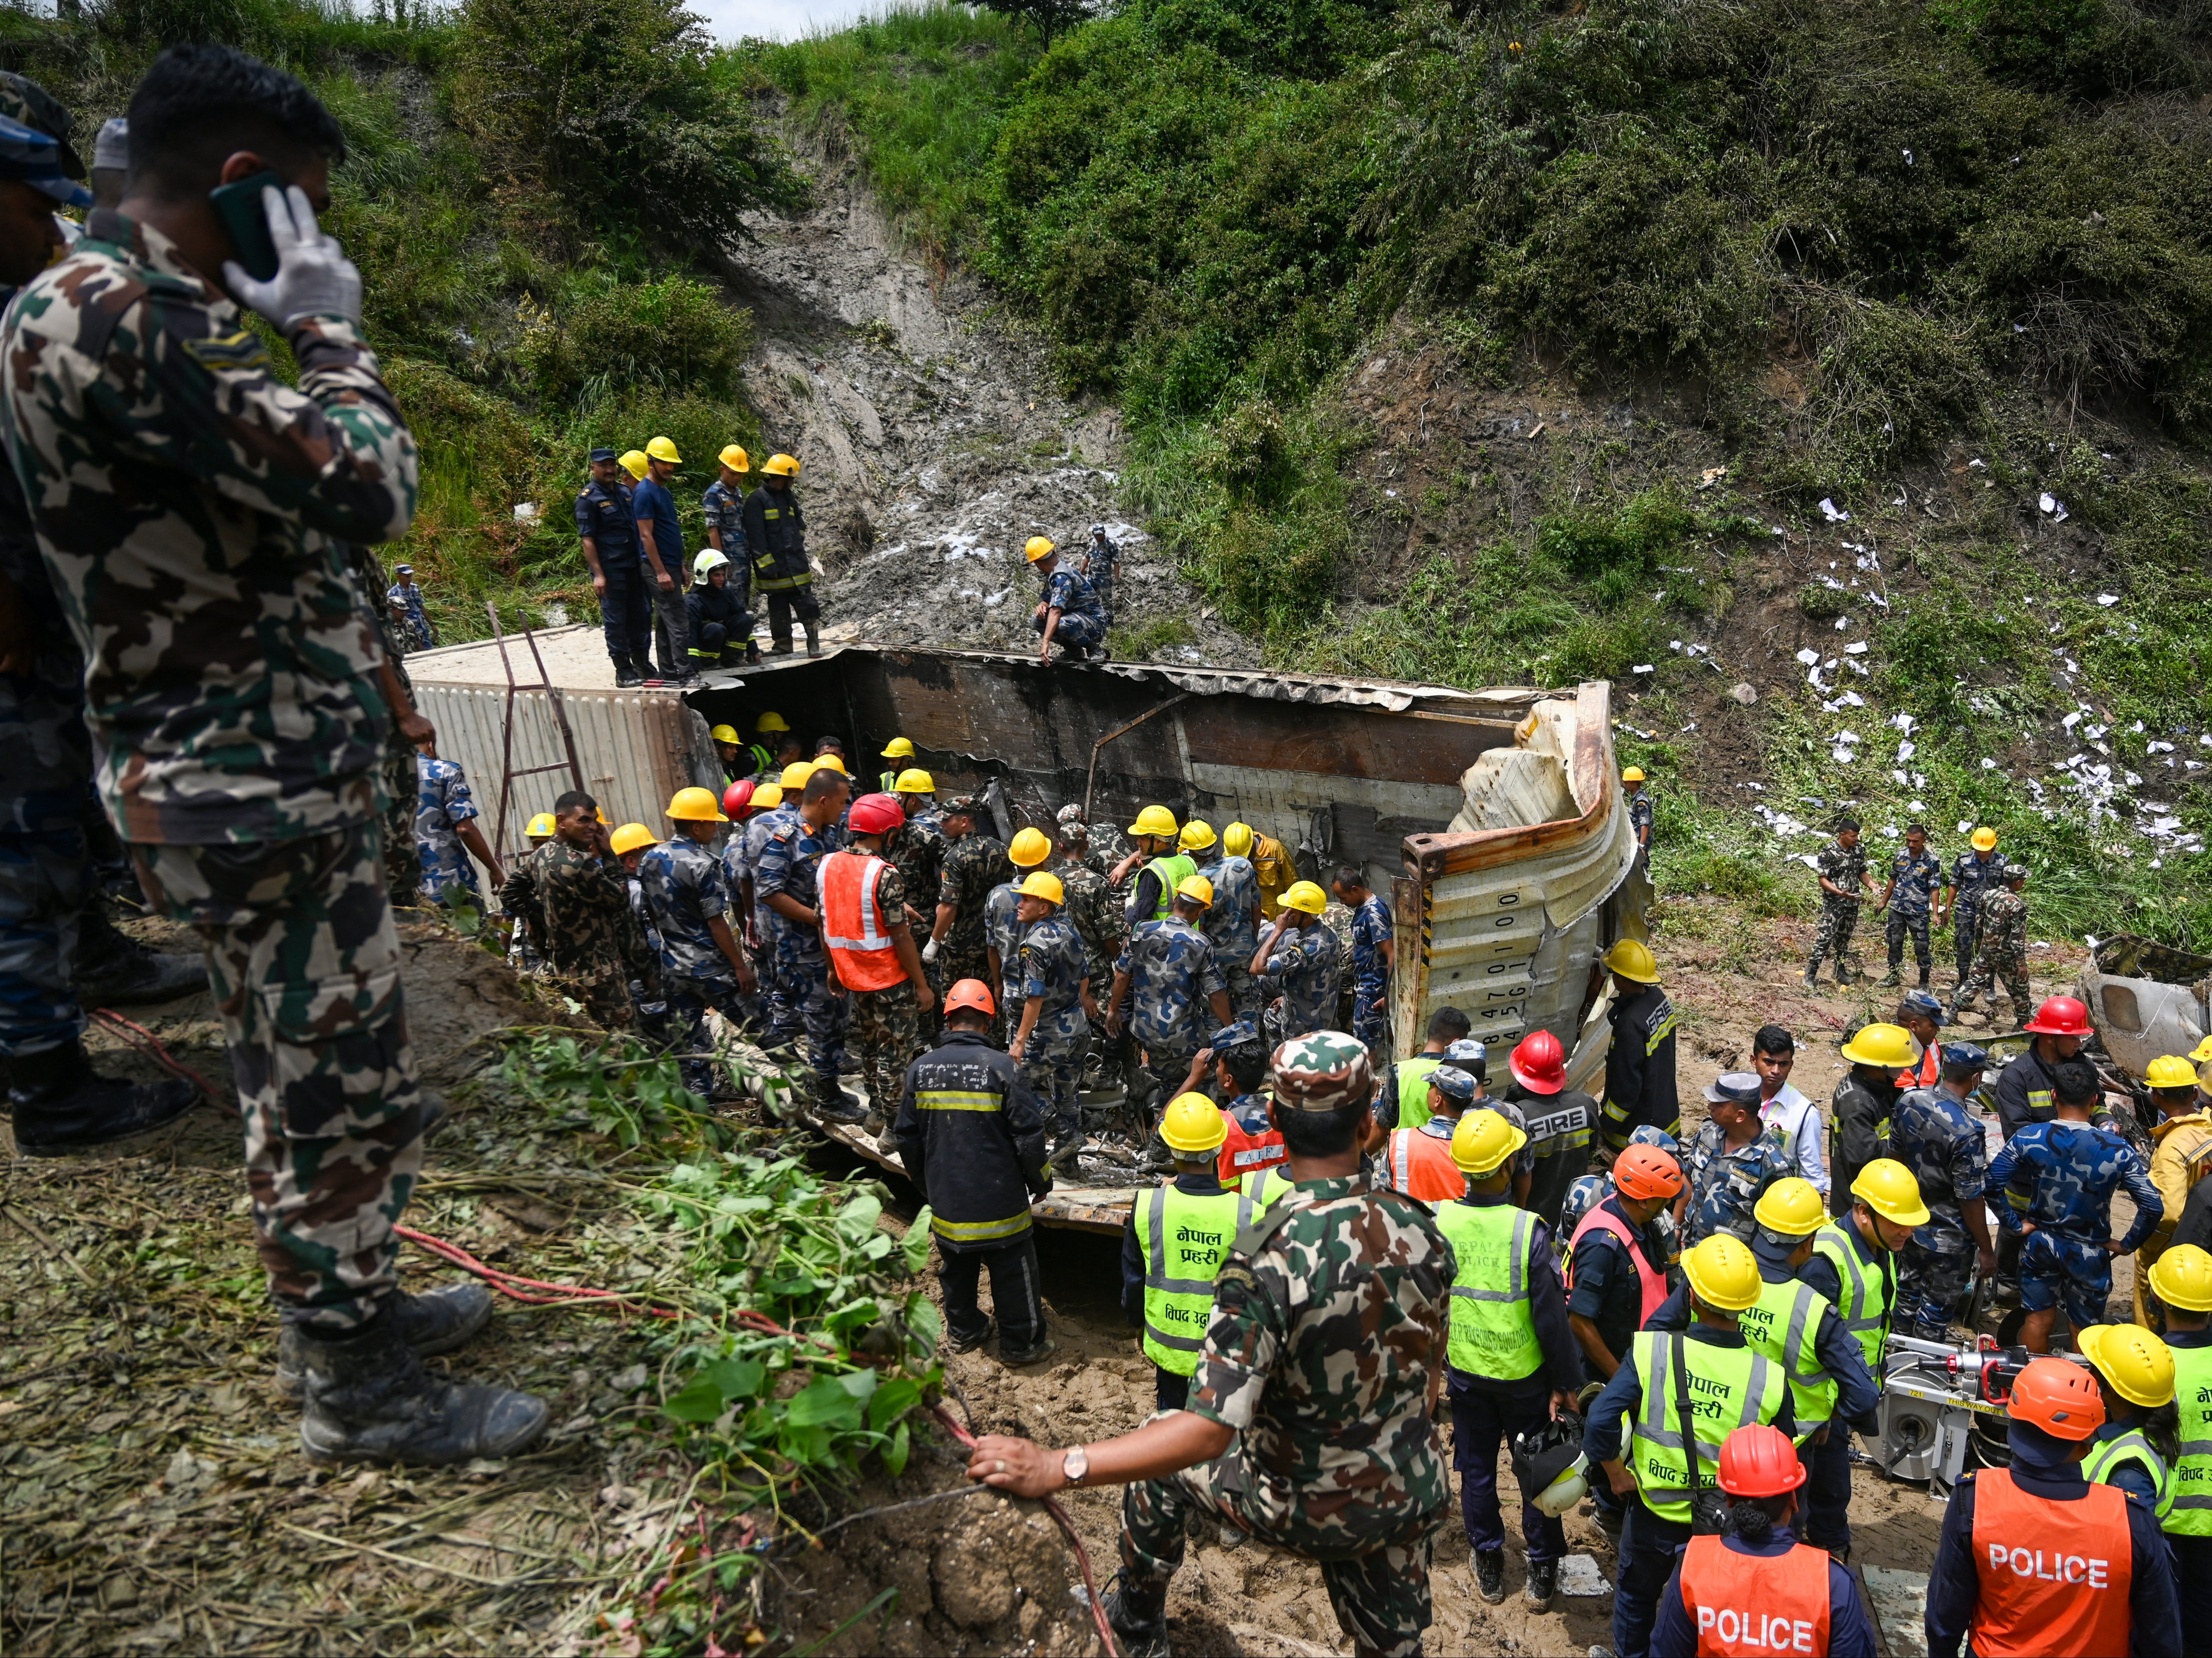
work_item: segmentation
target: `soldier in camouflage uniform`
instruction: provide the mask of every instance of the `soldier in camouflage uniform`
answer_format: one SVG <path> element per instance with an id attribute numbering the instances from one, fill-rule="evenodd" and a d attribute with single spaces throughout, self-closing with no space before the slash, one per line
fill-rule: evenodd
<path id="1" fill-rule="evenodd" d="M 1890 1155 L 1912 1172 L 1930 1216 L 1899 1254 L 1892 1323 L 1895 1333 L 1932 1341 L 1948 1341 L 1951 1322 L 1961 1315 L 1978 1256 L 1984 1278 L 1995 1278 L 1996 1265 L 1983 1199 L 1988 1179 L 1984 1135 L 1969 1102 L 1988 1065 L 1985 1051 L 1972 1043 L 1948 1043 L 1941 1048 L 1941 1078 L 1936 1086 L 1908 1090 L 1891 1109 Z"/>
<path id="2" fill-rule="evenodd" d="M 556 835 L 530 855 L 531 871 L 526 892 L 519 889 L 513 901 L 504 888 L 501 896 L 512 912 L 521 902 L 535 905 L 541 935 L 546 939 L 550 971 L 558 987 L 584 1005 L 589 1015 L 606 1030 L 629 1029 L 636 1017 L 629 985 L 635 979 L 649 997 L 659 997 L 659 967 L 630 904 L 628 870 L 614 852 L 594 799 L 579 792 L 568 792 L 556 803 Z"/>
<path id="3" fill-rule="evenodd" d="M 1108 877 L 1112 867 L 1126 855 L 1127 849 L 1120 831 L 1111 824 L 1090 825 L 1082 805 L 1070 802 L 1058 810 L 1055 823 L 1062 829 L 1074 829 L 1085 846 L 1082 861 L 1103 877 Z"/>
<path id="4" fill-rule="evenodd" d="M 1996 850 L 1997 835 L 1986 826 L 1973 830 L 1969 847 L 1953 861 L 1949 882 L 1952 897 L 1948 918 L 1954 923 L 1957 979 L 1963 985 L 1974 959 L 1982 899 L 1999 889 L 2008 861 Z"/>
<path id="5" fill-rule="evenodd" d="M 1888 879 L 1879 905 L 1887 911 L 1887 972 L 1881 984 L 1893 987 L 1900 982 L 1905 944 L 1908 935 L 1912 942 L 1922 990 L 1928 989 L 1933 964 L 1929 930 L 1934 895 L 1948 882 L 1941 861 L 1929 850 L 1925 826 L 1916 823 L 1907 826 L 1905 847 L 1892 857 Z"/>
<path id="6" fill-rule="evenodd" d="M 1010 983 L 1019 994 L 1016 1033 L 1008 1052 L 1024 1068 L 1024 1077 L 1045 1112 L 1050 1157 L 1069 1157 L 1081 1145 L 1079 1087 L 1093 1018 L 1097 1016 L 1084 941 L 1065 912 L 1065 887 L 1059 876 L 1040 871 L 1024 880 L 1018 917 L 1024 930 Z"/>
<path id="7" fill-rule="evenodd" d="M 978 826 L 988 821 L 984 806 L 975 797 L 962 796 L 946 803 L 939 827 L 946 842 L 939 883 L 936 915 L 923 959 L 935 967 L 939 981 L 947 986 L 969 977 L 990 983 L 985 929 L 985 905 L 991 890 L 1009 878 L 1012 867 L 1005 846 Z M 1005 1010 L 1002 1003 L 994 1018 L 990 1036 L 994 1042 L 1003 1042 Z"/>
<path id="8" fill-rule="evenodd" d="M 732 892 L 740 906 L 746 945 L 757 973 L 764 1029 L 787 1027 L 790 1017 L 784 1006 L 785 993 L 775 975 L 776 943 L 783 926 L 782 919 L 769 908 L 758 880 L 759 862 L 769 839 L 782 826 L 798 822 L 799 789 L 787 799 L 780 783 L 770 781 L 757 787 L 752 799 L 753 812 L 725 854 L 725 865 L 736 873 Z"/>
<path id="9" fill-rule="evenodd" d="M 1224 849 L 1218 862 L 1200 869 L 1214 891 L 1214 901 L 1206 914 L 1205 931 L 1213 944 L 1223 971 L 1225 988 L 1237 1018 L 1258 1023 L 1261 999 L 1250 968 L 1250 958 L 1257 947 L 1261 914 L 1257 876 L 1249 857 L 1228 854 Z"/>
<path id="10" fill-rule="evenodd" d="M 908 786 L 894 791 L 907 819 L 895 840 L 893 855 L 906 895 L 906 920 L 926 938 L 934 914 L 933 900 L 940 887 L 946 843 L 934 803 L 933 780 L 928 773 L 911 768 L 900 774 L 899 781 Z"/>
<path id="11" fill-rule="evenodd" d="M 1123 910 L 1088 843 L 1088 831 L 1079 817 L 1069 819 L 1064 808 L 1058 826 L 1057 844 L 1061 861 L 1057 872 L 1066 896 L 1064 914 L 1084 942 L 1087 977 L 1093 992 L 1112 984 L 1113 967 L 1126 944 L 1127 929 Z M 1126 1030 L 1109 1036 L 1102 1020 L 1096 1022 L 1088 1050 L 1100 1078 L 1109 1086 L 1117 1080 L 1125 1087 L 1136 1064 L 1133 1043 Z"/>
<path id="12" fill-rule="evenodd" d="M 377 828 L 387 708 L 379 687 L 380 640 L 363 617 L 347 546 L 404 534 L 415 507 L 416 449 L 360 331 L 360 276 L 314 221 L 343 137 L 337 123 L 301 82 L 222 46 L 173 47 L 155 62 L 131 102 L 131 173 L 121 208 L 94 210 L 71 254 L 30 283 L 5 313 L 7 434 L 46 564 L 86 663 L 87 708 L 103 796 L 155 908 L 200 932 L 238 1086 L 260 1251 L 305 1382 L 302 1442 L 310 1455 L 441 1463 L 510 1454 L 543 1431 L 543 1402 L 499 1388 L 455 1388 L 423 1373 L 416 1346 L 456 1345 L 482 1322 L 489 1304 L 475 1290 L 451 1301 L 399 1294 L 393 1230 L 419 1174 L 430 1102 L 417 1082 Z M 208 192 L 267 166 L 295 182 L 262 197 L 279 264 L 265 282 L 226 264 L 234 248 Z M 216 271 L 286 337 L 299 368 L 298 389 L 285 385 L 232 300 L 201 273 Z"/>
<path id="13" fill-rule="evenodd" d="M 370 546 L 356 543 L 349 549 L 364 615 L 377 629 L 384 647 L 383 687 L 392 714 L 385 738 L 382 786 L 387 802 L 383 822 L 383 856 L 392 901 L 396 907 L 413 907 L 422 896 L 422 872 L 415 835 L 419 792 L 418 746 L 434 738 L 434 729 L 413 709 L 411 679 L 403 665 L 406 647 L 397 616 L 376 598 L 388 586 L 381 563 Z"/>
<path id="14" fill-rule="evenodd" d="M 2027 902 L 2021 890 L 2029 874 L 2024 863 L 2008 862 L 2001 877 L 2002 884 L 1981 897 L 1978 920 L 1976 952 L 1972 972 L 1960 986 L 1949 1013 L 1954 1020 L 1962 1008 L 1972 1006 L 2001 981 L 2013 1005 L 2014 1028 L 2027 1023 L 2032 1014 L 2027 961 L 2028 918 Z"/>
<path id="15" fill-rule="evenodd" d="M 831 965 L 849 995 L 850 1032 L 870 1100 L 862 1127 L 872 1135 L 882 1136 L 897 1107 L 908 1065 L 929 1048 L 924 1025 L 936 1002 L 914 941 L 911 908 L 896 854 L 907 829 L 897 800 L 880 792 L 854 801 L 848 815 L 849 847 L 826 855 L 817 877 L 823 914 L 823 932 Z M 868 949 L 865 937 L 845 940 L 832 893 L 842 891 L 851 901 L 850 914 L 860 916 L 857 934 L 874 933 L 890 942 Z M 866 882 L 870 860 L 880 860 L 872 893 Z M 902 975 L 886 984 L 879 981 L 894 970 Z"/>
<path id="16" fill-rule="evenodd" d="M 805 784 L 797 821 L 772 831 L 762 853 L 756 877 L 765 902 L 781 920 L 776 944 L 775 978 L 782 993 L 780 1023 L 770 1030 L 771 1040 L 781 1047 L 793 1048 L 803 1032 L 814 1084 L 813 1103 L 822 1116 L 841 1122 L 860 1122 L 864 1114 L 844 1094 L 838 1082 L 844 1059 L 850 1011 L 849 1002 L 830 972 L 820 926 L 818 872 L 821 860 L 842 844 L 838 826 L 851 792 L 848 779 L 831 768 L 817 768 Z"/>
<path id="17" fill-rule="evenodd" d="M 1300 881 L 1285 891 L 1283 912 L 1261 941 L 1249 965 L 1263 999 L 1280 999 L 1275 1019 L 1284 1040 L 1293 1040 L 1310 1031 L 1334 1027 L 1340 992 L 1343 953 L 1338 935 L 1322 918 L 1327 902 L 1316 883 Z"/>
<path id="18" fill-rule="evenodd" d="M 2112 1287 L 2112 1257 L 2134 1250 L 2154 1229 L 2164 1212 L 2164 1201 L 2139 1156 L 2116 1131 L 2094 1126 L 2089 1117 L 2100 1102 L 2100 1084 L 2094 1065 L 2078 1055 L 2051 1066 L 2055 1116 L 2020 1129 L 1989 1164 L 1984 1192 L 2001 1194 L 1990 1205 L 2006 1233 L 2027 1235 L 2018 1251 L 2021 1303 L 2027 1312 L 2021 1339 L 2033 1352 L 2050 1351 L 2051 1331 L 2061 1305 L 2076 1335 L 2088 1325 L 2105 1323 Z M 2124 1186 L 2135 1203 L 2136 1214 L 2124 1238 L 2110 1239 L 2112 1197 Z"/>
<path id="19" fill-rule="evenodd" d="M 986 897 L 984 908 L 984 937 L 990 970 L 985 981 L 991 985 L 1004 1017 L 1011 1020 L 1021 1001 L 1018 956 L 1020 941 L 1027 928 L 1021 916 L 1021 882 L 1029 871 L 1018 865 L 1011 871 L 1011 878 L 994 887 Z"/>
<path id="20" fill-rule="evenodd" d="M 660 935 L 660 981 L 671 1027 L 678 1036 L 685 1086 L 705 1099 L 729 1093 L 715 1070 L 705 1020 L 710 1008 L 734 1023 L 757 1017 L 756 977 L 729 923 L 734 903 L 722 864 L 707 846 L 726 819 L 707 789 L 678 790 L 665 813 L 677 829 L 672 838 L 647 849 L 639 858 L 638 878 L 650 919 Z"/>
<path id="21" fill-rule="evenodd" d="M 1120 1029 L 1126 1003 L 1130 1032 L 1144 1051 L 1154 1102 L 1163 1107 L 1173 1097 L 1210 1032 L 1233 1022 L 1219 967 L 1211 944 L 1200 930 L 1210 892 L 1201 877 L 1191 877 L 1177 890 L 1169 917 L 1139 922 L 1117 961 L 1105 1011 L 1109 1033 Z"/>
<path id="22" fill-rule="evenodd" d="M 1458 1265 L 1425 1206 L 1370 1185 L 1358 1149 L 1372 1124 L 1373 1072 L 1362 1046 L 1342 1032 L 1321 1031 L 1283 1047 L 1273 1063 L 1273 1121 L 1289 1142 L 1291 1187 L 1236 1238 L 1216 1283 L 1212 1312 L 1186 1410 L 1157 1418 L 1133 1434 L 1063 1453 L 1009 1436 L 984 1436 L 970 1455 L 969 1476 L 1030 1497 L 1072 1484 L 1124 1484 L 1121 1575 L 1104 1606 L 1127 1658 L 1166 1654 L 1165 1595 L 1194 1517 L 1223 1523 L 1316 1562 L 1343 1629 L 1360 1658 L 1413 1658 L 1432 1615 L 1430 1574 L 1434 1535 L 1449 1512 L 1449 1478 L 1431 1402 L 1443 1377 L 1448 1295 Z M 1139 1477 L 1163 1465 L 1181 1470 L 1162 1477 Z"/>
<path id="23" fill-rule="evenodd" d="M 1686 1224 L 1682 1247 L 1687 1248 L 1716 1232 L 1726 1231 L 1749 1243 L 1755 1231 L 1753 1208 L 1771 1184 L 1794 1173 L 1782 1128 L 1762 1125 L 1759 1114 L 1759 1079 L 1755 1072 L 1725 1072 L 1704 1091 L 1711 1111 L 1681 1158 L 1686 1183 L 1674 1211 L 1678 1226 Z"/>
<path id="24" fill-rule="evenodd" d="M 1836 840 L 1816 855 L 1816 872 L 1822 896 L 1822 907 L 1814 949 L 1802 979 L 1808 989 L 1816 986 L 1818 969 L 1824 957 L 1833 959 L 1838 985 L 1851 983 L 1846 957 L 1858 916 L 1863 891 L 1871 889 L 1865 853 L 1860 844 L 1860 826 L 1856 820 L 1846 817 L 1838 822 Z"/>

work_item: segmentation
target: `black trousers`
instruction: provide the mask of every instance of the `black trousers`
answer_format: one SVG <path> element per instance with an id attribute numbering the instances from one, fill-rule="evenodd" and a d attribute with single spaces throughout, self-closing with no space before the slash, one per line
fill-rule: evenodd
<path id="1" fill-rule="evenodd" d="M 2178 1568 L 2177 1584 L 2179 1597 L 2185 1658 L 2212 1658 L 2212 1538 L 2166 1533 L 2166 1539 Z"/>
<path id="2" fill-rule="evenodd" d="M 738 665 L 746 659 L 747 648 L 750 645 L 753 620 L 749 613 L 741 613 L 732 628 L 720 622 L 703 623 L 690 646 L 691 665 L 696 669 Z"/>
<path id="3" fill-rule="evenodd" d="M 822 611 L 810 586 L 793 588 L 772 590 L 766 593 L 772 645 L 778 650 L 787 652 L 792 647 L 793 616 L 802 623 L 818 619 Z"/>
<path id="4" fill-rule="evenodd" d="M 1627 1498 L 1627 1515 L 1618 1557 L 1619 1587 L 1613 1611 L 1613 1649 L 1619 1658 L 1648 1658 L 1658 1600 L 1672 1574 L 1676 1550 L 1689 1541 L 1692 1534 L 1690 1524 L 1667 1520 L 1656 1514 L 1636 1495 Z"/>
<path id="5" fill-rule="evenodd" d="M 939 1273 L 948 1331 L 957 1340 L 973 1341 L 987 1331 L 988 1321 L 977 1305 L 981 1275 L 988 1266 L 1004 1352 L 1036 1346 L 1046 1333 L 1039 1267 L 1033 1235 L 1026 1232 L 1004 1244 L 988 1248 L 947 1249 L 940 1238 Z"/>
<path id="6" fill-rule="evenodd" d="M 1192 1378 L 1170 1372 L 1155 1364 L 1156 1409 L 1161 1412 L 1180 1411 L 1187 1408 Z"/>
<path id="7" fill-rule="evenodd" d="M 599 598 L 608 653 L 612 660 L 633 659 L 644 665 L 648 660 L 653 631 L 653 604 L 647 591 L 647 577 L 635 559 L 617 556 L 603 562 L 605 591 Z"/>

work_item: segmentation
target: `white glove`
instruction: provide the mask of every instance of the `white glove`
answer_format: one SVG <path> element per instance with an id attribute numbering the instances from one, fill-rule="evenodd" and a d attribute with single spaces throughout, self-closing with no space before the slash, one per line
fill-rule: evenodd
<path id="1" fill-rule="evenodd" d="M 321 232 L 305 191 L 294 185 L 283 193 L 264 187 L 263 200 L 279 263 L 276 275 L 267 282 L 256 281 L 235 261 L 224 262 L 224 281 L 236 299 L 288 331 L 301 319 L 315 315 L 336 315 L 358 326 L 362 318 L 362 282 L 357 268 L 344 256 L 337 240 Z"/>
<path id="2" fill-rule="evenodd" d="M 921 959 L 926 963 L 935 963 L 939 951 L 939 941 L 933 938 L 926 942 L 921 953 Z"/>

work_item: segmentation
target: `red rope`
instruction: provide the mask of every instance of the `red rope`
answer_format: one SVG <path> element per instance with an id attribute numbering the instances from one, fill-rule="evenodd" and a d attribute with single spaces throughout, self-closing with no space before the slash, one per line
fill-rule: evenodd
<path id="1" fill-rule="evenodd" d="M 195 1085 L 213 1104 L 237 1116 L 237 1106 L 218 1093 L 200 1074 L 172 1057 L 159 1039 L 143 1027 L 104 1007 L 94 1011 L 92 1017 L 114 1029 L 119 1040 L 177 1077 Z"/>

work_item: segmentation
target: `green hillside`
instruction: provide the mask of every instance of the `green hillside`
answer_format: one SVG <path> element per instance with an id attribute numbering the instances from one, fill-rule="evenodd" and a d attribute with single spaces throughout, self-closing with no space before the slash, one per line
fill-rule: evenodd
<path id="1" fill-rule="evenodd" d="M 1622 750 L 1662 774 L 1662 884 L 1802 908 L 1813 884 L 1772 855 L 1807 853 L 1840 805 L 1860 811 L 1875 846 L 1915 816 L 1955 850 L 1960 821 L 1992 822 L 2045 872 L 2032 890 L 2039 935 L 2136 926 L 2212 944 L 2204 868 L 2212 633 L 2204 438 L 2212 423 L 2212 154 L 2203 15 L 2108 0 L 1814 5 L 1773 0 L 1379 8 L 1333 0 L 1142 0 L 1066 32 L 1049 47 L 960 8 L 897 15 L 763 55 L 801 121 L 847 131 L 913 237 L 984 272 L 1044 335 L 1066 385 L 1119 401 L 1133 441 L 1133 496 L 1211 598 L 1283 662 L 1466 683 L 1612 676 L 1622 685 Z"/>

